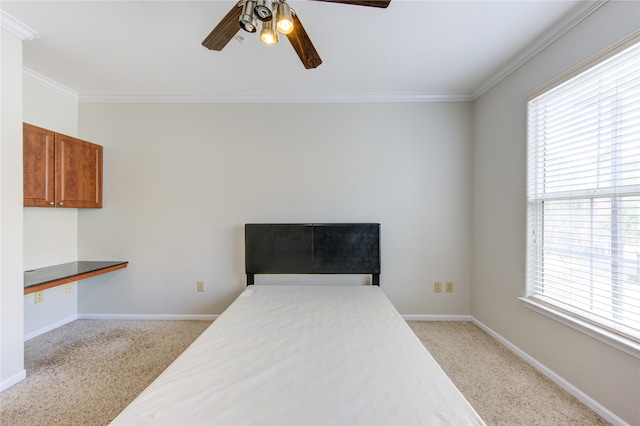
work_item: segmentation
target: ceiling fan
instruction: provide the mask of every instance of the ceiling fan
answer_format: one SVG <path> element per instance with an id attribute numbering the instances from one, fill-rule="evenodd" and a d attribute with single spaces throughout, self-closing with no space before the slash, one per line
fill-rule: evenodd
<path id="1" fill-rule="evenodd" d="M 254 33 L 258 31 L 258 21 L 261 21 L 260 39 L 267 44 L 273 44 L 277 42 L 280 34 L 286 35 L 306 69 L 316 68 L 322 61 L 294 10 L 290 8 L 286 0 L 240 0 L 234 6 L 205 39 L 201 44 L 211 50 L 221 51 L 241 28 L 247 32 Z M 371 7 L 386 8 L 392 0 L 315 0 L 328 2 Z"/>

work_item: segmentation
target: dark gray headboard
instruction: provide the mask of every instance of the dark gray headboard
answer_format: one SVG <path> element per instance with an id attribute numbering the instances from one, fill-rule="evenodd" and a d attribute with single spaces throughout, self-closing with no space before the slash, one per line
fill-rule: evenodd
<path id="1" fill-rule="evenodd" d="M 248 286 L 254 284 L 254 274 L 372 274 L 372 284 L 379 285 L 380 265 L 380 225 L 375 223 L 348 223 L 344 224 L 245 224 L 245 262 Z"/>

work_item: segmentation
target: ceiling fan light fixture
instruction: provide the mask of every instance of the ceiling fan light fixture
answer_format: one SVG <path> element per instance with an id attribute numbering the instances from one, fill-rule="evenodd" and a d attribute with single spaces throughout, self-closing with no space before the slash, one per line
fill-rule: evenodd
<path id="1" fill-rule="evenodd" d="M 257 30 L 257 24 L 256 20 L 254 16 L 254 9 L 256 5 L 256 0 L 246 0 L 243 9 L 242 13 L 239 19 L 239 24 L 242 29 L 250 33 L 255 33 Z"/>
<path id="2" fill-rule="evenodd" d="M 263 22 L 262 29 L 261 28 L 260 38 L 263 43 L 270 45 L 274 44 L 278 42 L 278 33 L 275 29 L 274 25 L 273 20 Z"/>
<path id="3" fill-rule="evenodd" d="M 293 29 L 293 21 L 290 6 L 284 1 L 280 1 L 277 6 L 277 28 L 279 32 L 286 35 L 290 33 Z"/>
<path id="4" fill-rule="evenodd" d="M 257 0 L 257 3 L 253 9 L 255 14 L 260 21 L 267 22 L 273 20 L 272 4 L 272 0 Z"/>

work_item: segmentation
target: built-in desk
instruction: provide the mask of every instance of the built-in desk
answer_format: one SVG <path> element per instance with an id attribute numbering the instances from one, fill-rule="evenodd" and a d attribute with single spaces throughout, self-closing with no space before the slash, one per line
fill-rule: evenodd
<path id="1" fill-rule="evenodd" d="M 129 261 L 77 261 L 68 263 L 30 270 L 24 272 L 24 295 L 29 294 L 34 292 L 99 275 L 127 267 Z"/>

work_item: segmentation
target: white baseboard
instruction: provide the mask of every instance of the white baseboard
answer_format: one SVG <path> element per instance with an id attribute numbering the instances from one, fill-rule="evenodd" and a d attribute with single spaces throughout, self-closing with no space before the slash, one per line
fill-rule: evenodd
<path id="1" fill-rule="evenodd" d="M 0 392 L 5 390 L 23 380 L 26 378 L 26 370 L 24 369 L 20 371 L 20 372 L 5 380 L 0 383 Z"/>
<path id="2" fill-rule="evenodd" d="M 78 319 L 105 320 L 193 320 L 212 321 L 218 318 L 219 314 L 78 314 Z"/>
<path id="3" fill-rule="evenodd" d="M 562 388 L 613 425 L 629 426 L 629 424 L 602 405 L 567 381 L 550 369 L 532 357 L 512 343 L 484 324 L 473 317 L 470 317 L 472 322 L 490 335 L 517 355 L 535 368 L 544 375 Z"/>
<path id="4" fill-rule="evenodd" d="M 402 318 L 406 321 L 464 321 L 471 322 L 473 318 L 469 315 L 402 315 Z"/>
<path id="5" fill-rule="evenodd" d="M 63 319 L 47 325 L 37 330 L 31 332 L 24 335 L 24 340 L 25 342 L 43 334 L 64 325 L 77 319 L 79 317 L 75 314 Z"/>

